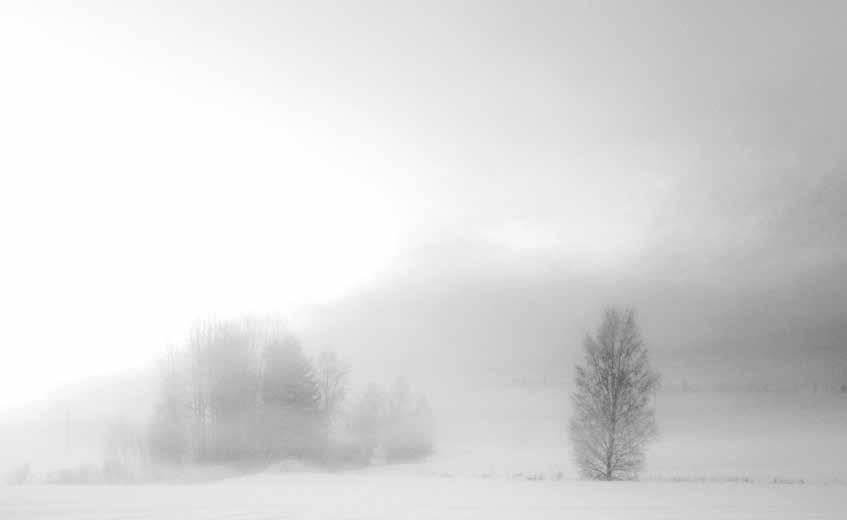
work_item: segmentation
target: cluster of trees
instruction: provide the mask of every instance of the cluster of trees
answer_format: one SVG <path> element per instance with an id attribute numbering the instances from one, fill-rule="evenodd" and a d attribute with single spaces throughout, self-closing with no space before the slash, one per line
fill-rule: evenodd
<path id="1" fill-rule="evenodd" d="M 426 455 L 432 448 L 432 415 L 423 398 L 414 399 L 405 380 L 399 379 L 387 396 L 371 386 L 356 403 L 348 403 L 350 367 L 331 351 L 322 352 L 314 361 L 306 356 L 299 342 L 277 323 L 245 320 L 202 323 L 193 330 L 185 350 L 170 350 L 163 364 L 161 390 L 149 431 L 150 458 L 161 463 L 258 463 L 291 458 L 329 463 L 366 463 L 381 452 L 414 456 Z"/>
<path id="2" fill-rule="evenodd" d="M 398 378 L 387 393 L 374 383 L 369 386 L 351 411 L 349 426 L 350 434 L 368 455 L 377 455 L 389 461 L 408 460 L 428 456 L 432 450 L 432 413 L 428 402 L 424 396 L 414 396 L 405 378 Z"/>

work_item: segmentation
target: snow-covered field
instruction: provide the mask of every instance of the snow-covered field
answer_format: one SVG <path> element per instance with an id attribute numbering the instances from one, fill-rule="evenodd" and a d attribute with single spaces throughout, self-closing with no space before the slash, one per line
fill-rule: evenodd
<path id="1" fill-rule="evenodd" d="M 369 471 L 337 474 L 295 474 L 257 475 L 201 484 L 117 486 L 27 486 L 0 488 L 0 518 L 5 519 L 205 519 L 426 519 L 508 518 L 547 519 L 700 519 L 842 519 L 847 508 L 847 488 L 840 485 L 791 485 L 765 484 L 624 482 L 604 483 L 567 480 L 530 482 L 504 478 L 443 477 Z"/>
<path id="2" fill-rule="evenodd" d="M 769 482 L 775 478 L 821 483 L 839 480 L 847 482 L 847 451 L 843 448 L 847 431 L 847 395 L 777 392 L 741 393 L 701 392 L 697 393 L 662 393 L 657 396 L 656 410 L 660 433 L 659 438 L 649 447 L 644 477 L 650 478 L 715 479 L 750 479 Z M 571 465 L 566 424 L 570 413 L 566 389 L 550 388 L 524 389 L 486 390 L 473 399 L 469 394 L 438 400 L 436 409 L 441 411 L 442 428 L 436 456 L 425 464 L 434 472 L 447 472 L 453 475 L 535 473 L 550 475 L 560 472 L 567 478 L 576 478 L 575 468 Z"/>
<path id="3" fill-rule="evenodd" d="M 0 485 L 0 519 L 101 519 L 308 518 L 344 519 L 575 518 L 723 519 L 730 518 L 843 519 L 847 511 L 847 453 L 842 446 L 847 425 L 847 400 L 844 396 L 779 393 L 724 393 L 659 394 L 656 406 L 662 435 L 649 451 L 642 482 L 599 483 L 578 481 L 569 458 L 566 430 L 568 413 L 566 391 L 559 389 L 488 389 L 477 394 L 465 393 L 434 400 L 440 421 L 438 452 L 426 462 L 335 473 L 265 473 L 228 478 L 190 484 L 144 484 L 124 486 L 46 486 L 35 483 L 14 487 Z M 12 462 L 36 461 L 46 443 L 30 445 L 8 441 L 2 445 L 21 456 Z M 35 473 L 40 474 L 51 466 L 33 463 Z"/>

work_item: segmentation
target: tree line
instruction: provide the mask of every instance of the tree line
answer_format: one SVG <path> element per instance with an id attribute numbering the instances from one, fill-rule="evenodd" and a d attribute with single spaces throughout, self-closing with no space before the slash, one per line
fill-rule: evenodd
<path id="1" fill-rule="evenodd" d="M 433 416 L 426 398 L 413 393 L 406 379 L 399 377 L 386 392 L 373 383 L 356 399 L 350 399 L 350 366 L 332 351 L 323 351 L 314 360 L 307 356 L 299 341 L 277 323 L 246 319 L 239 321 L 210 321 L 196 325 L 183 349 L 170 349 L 162 365 L 159 395 L 148 433 L 149 453 L 154 462 L 173 465 L 210 463 L 252 464 L 294 459 L 325 464 L 367 464 L 376 457 L 392 460 L 413 459 L 428 455 L 433 449 Z"/>

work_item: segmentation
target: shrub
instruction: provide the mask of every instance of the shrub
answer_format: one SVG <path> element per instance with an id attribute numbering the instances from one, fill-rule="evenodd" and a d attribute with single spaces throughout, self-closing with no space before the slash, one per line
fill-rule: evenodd
<path id="1" fill-rule="evenodd" d="M 15 468 L 14 468 L 5 476 L 4 480 L 7 485 L 20 485 L 25 483 L 29 479 L 30 473 L 30 468 L 29 464 L 24 464 Z"/>

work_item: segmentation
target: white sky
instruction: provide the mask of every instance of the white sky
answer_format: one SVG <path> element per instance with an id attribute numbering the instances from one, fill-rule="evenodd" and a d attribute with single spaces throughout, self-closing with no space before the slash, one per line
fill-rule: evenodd
<path id="1" fill-rule="evenodd" d="M 664 217 L 697 224 L 673 235 L 682 245 L 727 240 L 723 219 L 699 221 L 712 208 L 710 194 L 697 191 L 710 145 L 736 167 L 747 157 L 756 169 L 775 147 L 796 161 L 776 140 L 755 131 L 770 106 L 743 101 L 762 84 L 782 85 L 791 72 L 778 59 L 807 63 L 810 49 L 844 50 L 831 12 L 810 13 L 810 24 L 799 28 L 784 25 L 796 12 L 724 8 L 720 16 L 700 9 L 601 7 L 556 3 L 517 9 L 496 2 L 456 7 L 306 9 L 275 2 L 232 3 L 172 2 L 118 6 L 110 2 L 6 3 L 0 10 L 0 144 L 0 311 L 5 361 L 0 369 L 0 405 L 23 402 L 78 377 L 136 366 L 156 356 L 168 342 L 176 342 L 195 318 L 250 312 L 292 314 L 305 305 L 329 301 L 383 279 L 398 268 L 397 258 L 444 234 L 470 237 L 522 255 L 548 250 L 578 268 L 618 269 L 658 242 Z M 699 193 L 707 208 L 687 207 L 684 192 Z M 730 128 L 741 144 L 726 147 L 723 129 Z M 723 169 L 717 185 L 737 185 Z M 739 42 L 751 56 L 732 57 Z M 782 49 L 763 44 L 776 35 Z"/>

